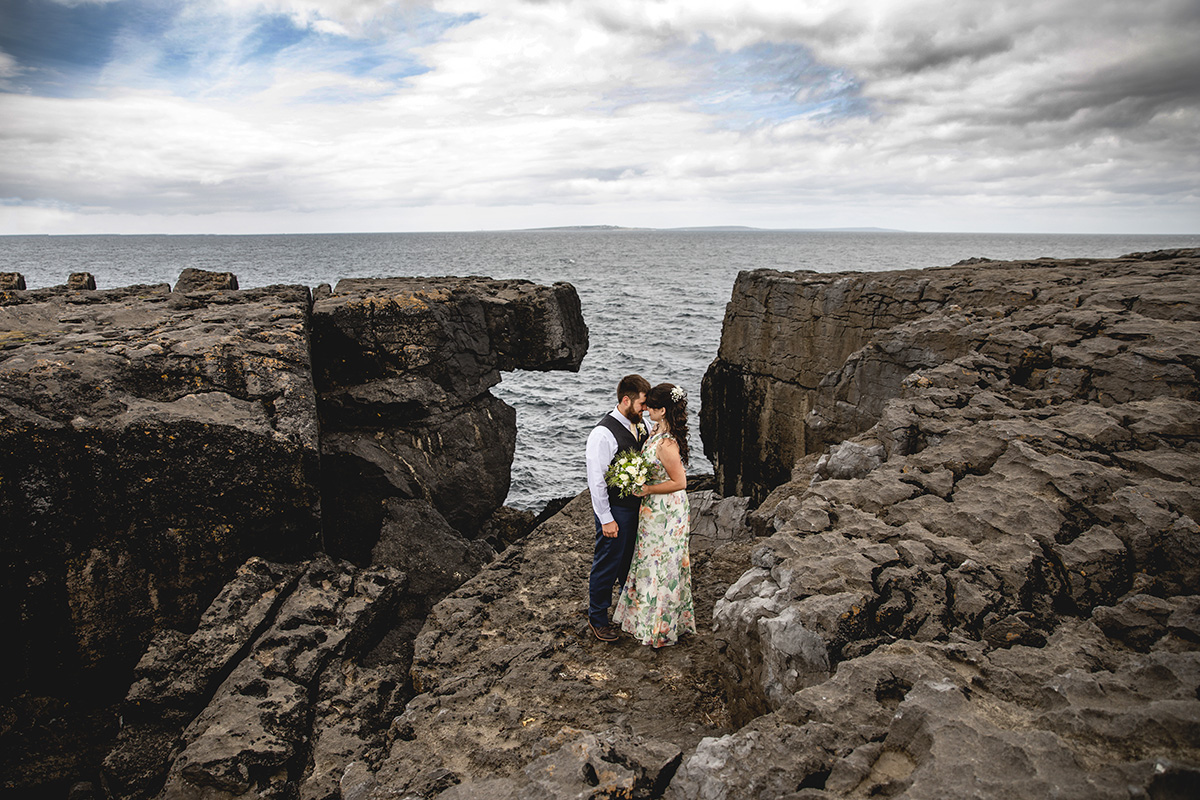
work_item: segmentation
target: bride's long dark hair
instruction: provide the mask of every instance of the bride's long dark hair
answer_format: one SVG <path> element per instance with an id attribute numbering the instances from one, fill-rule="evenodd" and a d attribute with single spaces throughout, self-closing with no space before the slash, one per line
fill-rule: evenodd
<path id="1" fill-rule="evenodd" d="M 645 405 L 650 408 L 664 408 L 665 418 L 678 446 L 682 462 L 687 465 L 689 458 L 687 411 L 687 398 L 682 389 L 670 383 L 662 383 L 653 387 L 646 394 Z"/>

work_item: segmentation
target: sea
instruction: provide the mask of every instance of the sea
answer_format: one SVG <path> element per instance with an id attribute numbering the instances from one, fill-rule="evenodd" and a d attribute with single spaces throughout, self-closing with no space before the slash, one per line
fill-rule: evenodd
<path id="1" fill-rule="evenodd" d="M 100 289 L 138 284 L 173 283 L 185 267 L 234 272 L 242 288 L 279 284 L 334 285 L 340 279 L 403 276 L 481 276 L 525 279 L 539 283 L 570 282 L 578 291 L 591 343 L 579 372 L 506 372 L 493 392 L 517 410 L 518 438 L 507 505 L 537 512 L 555 498 L 574 496 L 585 489 L 584 444 L 591 427 L 615 404 L 615 388 L 622 375 L 639 372 L 653 384 L 668 381 L 686 389 L 691 413 L 689 475 L 712 472 L 699 437 L 700 382 L 717 352 L 725 308 L 738 272 L 762 268 L 823 272 L 876 271 L 951 265 L 969 258 L 1009 259 L 1107 257 L 1165 248 L 1200 247 L 1200 235 L 963 234 L 866 231 L 663 230 L 588 228 L 495 232 L 241 235 L 160 235 L 0 236 L 0 272 L 22 272 L 28 289 L 63 284 L 71 272 L 92 272 Z"/>

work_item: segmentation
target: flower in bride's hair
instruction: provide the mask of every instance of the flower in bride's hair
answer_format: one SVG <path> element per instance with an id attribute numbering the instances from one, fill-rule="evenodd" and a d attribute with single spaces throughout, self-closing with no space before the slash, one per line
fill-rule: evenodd
<path id="1" fill-rule="evenodd" d="M 685 391 L 679 386 L 674 386 L 671 391 L 671 398 L 676 404 L 686 397 Z"/>

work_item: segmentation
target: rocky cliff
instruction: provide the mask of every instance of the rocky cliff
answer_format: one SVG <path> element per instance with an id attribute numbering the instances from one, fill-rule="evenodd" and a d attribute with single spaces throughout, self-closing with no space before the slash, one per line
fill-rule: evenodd
<path id="1" fill-rule="evenodd" d="M 318 292 L 313 309 L 313 354 L 322 436 L 322 479 L 327 552 L 365 566 L 384 563 L 406 570 L 416 592 L 436 600 L 496 555 L 484 538 L 484 525 L 507 497 L 516 436 L 515 411 L 487 391 L 499 382 L 502 369 L 577 370 L 587 350 L 587 334 L 575 289 L 566 283 L 545 287 L 522 281 L 494 281 L 485 278 L 397 279 L 341 281 L 333 292 Z"/>
<path id="2" fill-rule="evenodd" d="M 884 343 L 878 334 L 900 324 L 955 310 L 993 309 L 997 314 L 1045 304 L 1127 306 L 1130 311 L 1154 318 L 1195 302 L 1185 285 L 1189 277 L 1175 273 L 1176 257 L 1187 261 L 1190 251 L 1162 251 L 1112 260 L 1076 259 L 994 262 L 978 258 L 963 266 L 870 273 L 825 273 L 760 270 L 738 274 L 726 312 L 719 353 L 704 377 L 701 426 L 706 452 L 713 461 L 722 493 L 762 498 L 773 488 L 789 479 L 793 464 L 804 455 L 818 452 L 873 425 L 886 401 L 897 394 L 900 382 L 916 367 L 940 364 L 948 352 L 934 331 L 902 345 Z M 824 384 L 864 347 L 870 349 L 872 373 L 840 387 Z M 832 412 L 808 418 L 820 394 Z M 1036 369 L 1031 361 L 1022 368 Z"/>
<path id="3" fill-rule="evenodd" d="M 767 401 L 761 415 L 721 417 L 718 427 L 737 432 L 791 431 L 790 444 L 739 453 L 742 473 L 724 463 L 724 481 L 759 483 L 772 474 L 786 474 L 749 520 L 766 537 L 751 555 L 752 566 L 715 606 L 713 635 L 729 657 L 723 664 L 732 718 L 745 726 L 732 735 L 704 740 L 682 764 L 668 797 L 1048 796 L 1065 797 L 1183 797 L 1200 777 L 1200 528 L 1200 383 L 1200 251 L 1141 254 L 1117 260 L 995 264 L 887 275 L 745 274 L 731 304 L 722 354 L 761 354 L 749 385 L 781 383 L 766 394 L 794 402 L 784 417 Z M 821 376 L 797 378 L 813 368 L 761 358 L 781 330 L 821 330 L 831 312 L 850 322 L 848 335 L 862 344 Z M 761 301 L 772 309 L 768 341 L 741 338 Z M 807 298 L 789 322 L 776 295 Z M 714 391 L 729 363 L 718 359 L 708 384 Z M 817 363 L 838 361 L 809 343 Z"/>
<path id="4" fill-rule="evenodd" d="M 960 302 L 938 304 L 881 328 L 814 379 L 803 415 L 792 412 L 795 441 L 846 432 L 845 437 L 795 459 L 753 512 L 743 517 L 744 498 L 693 498 L 699 512 L 692 552 L 699 611 L 712 617 L 690 641 L 656 652 L 625 641 L 611 647 L 589 638 L 582 623 L 588 540 L 586 495 L 436 606 L 414 646 L 414 698 L 392 723 L 386 748 L 347 766 L 340 785 L 343 798 L 665 797 L 670 798 L 1046 797 L 1187 797 L 1200 778 L 1200 534 L 1195 521 L 1200 510 L 1200 252 L 1150 254 L 1107 262 L 983 263 L 939 277 L 920 272 L 876 276 L 766 273 L 766 281 L 846 286 L 874 281 L 901 296 L 921 297 L 925 280 L 958 286 Z M 780 302 L 765 341 L 725 341 L 721 352 L 775 352 L 787 312 Z M 808 314 L 837 300 L 815 297 L 791 310 L 790 329 L 815 328 Z M 739 427 L 738 409 L 725 406 L 720 424 Z"/>
<path id="5" fill-rule="evenodd" d="M 5 520 L 2 580 L 14 664 L 22 675 L 5 689 L 40 688 L 105 681 L 105 670 L 126 671 L 138 657 L 152 628 L 194 620 L 233 572 L 250 554 L 289 559 L 309 555 L 319 546 L 319 432 L 309 350 L 309 292 L 305 287 L 281 286 L 242 291 L 215 290 L 175 291 L 164 285 L 93 291 L 66 288 L 4 292 L 0 298 L 0 516 Z"/>
<path id="6" fill-rule="evenodd" d="M 325 551 L 338 558 L 320 568 L 349 594 L 301 616 L 340 627 L 339 608 L 353 601 L 361 568 L 393 569 L 385 595 L 394 614 L 384 632 L 339 632 L 329 640 L 387 637 L 409 643 L 430 605 L 496 555 L 489 542 L 507 538 L 491 518 L 504 501 L 516 432 L 513 410 L 487 392 L 505 369 L 579 369 L 588 336 L 571 286 L 456 278 L 346 282 L 313 300 L 307 287 L 280 286 L 238 291 L 235 275 L 186 270 L 176 284 L 97 291 L 91 276 L 79 274 L 62 287 L 26 291 L 17 275 L 0 292 L 0 515 L 5 527 L 0 588 L 16 677 L 3 687 L 4 786 L 45 786 L 98 757 L 91 747 L 109 748 L 118 701 L 127 691 L 134 666 L 155 635 L 153 674 L 192 645 L 180 644 L 208 606 L 250 557 L 294 565 Z M 157 721 L 163 703 L 172 708 L 169 729 L 194 722 L 248 653 L 236 649 L 205 657 L 216 665 L 197 678 L 186 702 L 131 695 L 125 707 L 129 719 Z M 157 744 L 160 760 L 116 756 L 112 784 L 136 786 L 135 797 L 160 782 L 179 731 Z M 304 684 L 324 673 L 318 659 L 287 679 Z M 246 629 L 245 648 L 263 632 Z"/>
<path id="7" fill-rule="evenodd" d="M 156 626 L 121 707 L 124 723 L 104 763 L 104 789 L 114 797 L 249 798 L 673 798 L 1190 797 L 1200 776 L 1200 251 L 1175 251 L 1098 261 L 979 262 L 948 269 L 879 274 L 745 273 L 735 289 L 718 360 L 706 380 L 706 447 L 715 455 L 720 483 L 758 498 L 693 492 L 692 568 L 700 631 L 665 650 L 595 641 L 584 621 L 592 526 L 586 493 L 470 577 L 454 573 L 486 544 L 446 499 L 477 490 L 443 483 L 459 449 L 486 440 L 487 391 L 502 357 L 471 352 L 449 373 L 431 330 L 496 331 L 520 312 L 496 313 L 469 288 L 383 284 L 372 302 L 350 285 L 319 292 L 309 326 L 313 353 L 344 354 L 355 371 L 324 357 L 313 362 L 313 404 L 321 424 L 319 464 L 339 477 L 321 487 L 321 524 L 338 557 L 245 560 L 193 627 Z M 340 339 L 377 312 L 382 332 Z M 434 551 L 447 554 L 441 570 L 421 566 Z M 390 536 L 406 526 L 412 543 Z"/>

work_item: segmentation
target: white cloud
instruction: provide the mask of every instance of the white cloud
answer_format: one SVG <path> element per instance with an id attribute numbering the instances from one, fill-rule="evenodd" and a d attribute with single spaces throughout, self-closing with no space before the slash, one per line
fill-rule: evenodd
<path id="1" fill-rule="evenodd" d="M 10 79 L 14 78 L 21 74 L 23 70 L 12 56 L 0 49 L 0 91 L 8 88 L 10 84 Z"/>
<path id="2" fill-rule="evenodd" d="M 1149 0 L 1138 5 L 1072 0 L 986 4 L 975 2 L 696 2 L 464 0 L 423 3 L 213 0 L 237 19 L 191 10 L 170 34 L 175 46 L 206 54 L 186 76 L 149 78 L 165 52 L 161 41 L 122 39 L 98 97 L 60 99 L 0 94 L 0 195 L 57 202 L 122 223 L 169 214 L 185 226 L 257 213 L 285 227 L 299 220 L 416 220 L 440 229 L 488 227 L 477 220 L 513 220 L 503 226 L 605 222 L 619 224 L 881 225 L 922 229 L 1037 229 L 1056 224 L 1104 230 L 1195 230 L 1200 217 L 1195 188 L 1200 167 L 1193 141 L 1200 119 L 1198 15 L 1186 0 Z M 255 32 L 246 20 L 269 11 L 337 40 L 364 36 L 373 68 L 315 39 L 255 62 L 237 42 Z M 422 66 L 395 77 L 385 67 L 402 58 Z"/>

